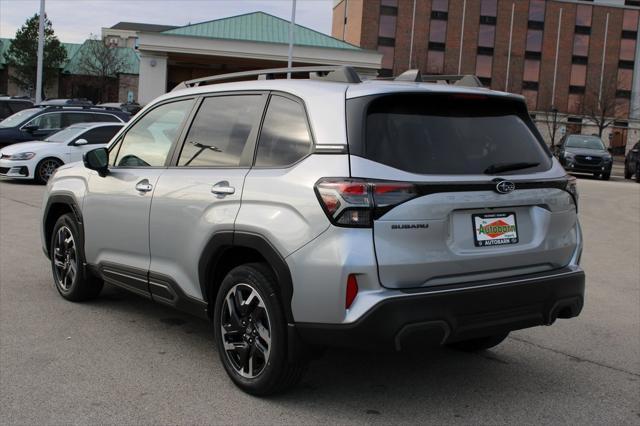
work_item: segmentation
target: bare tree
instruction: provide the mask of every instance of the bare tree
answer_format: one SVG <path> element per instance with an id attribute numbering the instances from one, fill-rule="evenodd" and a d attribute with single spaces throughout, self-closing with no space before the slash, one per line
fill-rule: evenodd
<path id="1" fill-rule="evenodd" d="M 605 129 L 612 125 L 616 121 L 625 119 L 630 115 L 632 111 L 626 112 L 619 108 L 619 101 L 616 95 L 617 89 L 619 85 L 616 78 L 606 78 L 611 76 L 604 75 L 602 90 L 598 87 L 585 93 L 581 108 L 582 115 L 596 126 L 598 130 L 598 136 L 601 138 Z"/>
<path id="2" fill-rule="evenodd" d="M 546 126 L 550 139 L 550 144 L 552 149 L 554 148 L 558 132 L 561 126 L 561 122 L 558 118 L 558 110 L 554 107 L 543 111 L 544 122 Z"/>
<path id="3" fill-rule="evenodd" d="M 92 35 L 84 44 L 79 54 L 81 55 L 78 62 L 79 71 L 82 74 L 96 77 L 99 81 L 100 87 L 100 96 L 102 102 L 108 101 L 107 97 L 109 83 L 121 73 L 125 69 L 126 63 L 126 57 L 122 55 L 119 48 L 106 46 L 103 41 Z"/>

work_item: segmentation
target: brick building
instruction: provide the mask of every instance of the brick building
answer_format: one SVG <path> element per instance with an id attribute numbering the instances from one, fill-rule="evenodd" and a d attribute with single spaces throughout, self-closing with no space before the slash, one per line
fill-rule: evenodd
<path id="1" fill-rule="evenodd" d="M 602 0 L 598 1 L 550 0 L 334 0 L 332 36 L 368 49 L 375 49 L 383 54 L 381 76 L 396 75 L 410 68 L 417 68 L 426 74 L 476 74 L 487 87 L 522 94 L 546 137 L 551 126 L 557 128 L 559 132 L 598 133 L 596 112 L 615 122 L 603 132 L 603 138 L 621 151 L 640 139 L 640 0 Z"/>

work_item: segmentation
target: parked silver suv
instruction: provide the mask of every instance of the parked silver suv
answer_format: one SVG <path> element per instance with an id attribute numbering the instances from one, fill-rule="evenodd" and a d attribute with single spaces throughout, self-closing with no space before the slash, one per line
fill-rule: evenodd
<path id="1" fill-rule="evenodd" d="M 424 344 L 449 344 L 465 350 L 481 350 L 497 345 L 513 330 L 552 323 L 558 318 L 577 317 L 583 305 L 584 274 L 578 265 L 582 248 L 575 185 L 546 147 L 528 114 L 522 97 L 464 85 L 476 79 L 448 77 L 450 84 L 425 83 L 417 72 L 408 72 L 392 81 L 361 81 L 351 68 L 267 70 L 188 81 L 148 105 L 117 134 L 108 147 L 88 152 L 82 164 L 61 166 L 47 185 L 42 222 L 42 243 L 51 264 L 55 284 L 62 297 L 76 302 L 97 296 L 105 282 L 213 321 L 216 345 L 223 365 L 233 381 L 246 392 L 262 395 L 283 390 L 299 380 L 307 360 L 326 345 L 403 349 Z M 277 79 L 287 72 L 310 78 Z M 258 80 L 226 82 L 252 77 Z"/>

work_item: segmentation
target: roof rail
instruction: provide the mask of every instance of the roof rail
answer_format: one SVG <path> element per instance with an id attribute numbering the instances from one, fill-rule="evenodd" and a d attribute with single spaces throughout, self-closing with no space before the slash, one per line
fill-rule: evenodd
<path id="1" fill-rule="evenodd" d="M 443 84 L 451 84 L 459 86 L 478 87 L 484 87 L 476 75 L 422 75 L 418 69 L 409 69 L 393 79 L 393 81 L 427 82 Z"/>
<path id="2" fill-rule="evenodd" d="M 210 76 L 181 82 L 172 91 L 196 87 L 206 84 L 231 80 L 241 80 L 250 77 L 257 77 L 257 79 L 275 79 L 277 75 L 290 74 L 297 74 L 304 73 L 309 74 L 310 79 L 326 81 L 350 83 L 360 83 L 361 81 L 357 73 L 352 67 L 346 66 L 319 66 L 317 67 L 302 67 L 282 68 L 266 69 L 240 72 Z"/>

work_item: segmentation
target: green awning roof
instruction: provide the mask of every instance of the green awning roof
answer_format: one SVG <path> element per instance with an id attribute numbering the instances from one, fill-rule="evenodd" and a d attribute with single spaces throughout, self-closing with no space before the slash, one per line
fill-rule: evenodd
<path id="1" fill-rule="evenodd" d="M 198 23 L 164 31 L 160 34 L 178 35 L 209 38 L 285 44 L 289 44 L 289 21 L 263 12 L 256 12 L 247 14 Z M 360 50 L 360 48 L 312 29 L 296 24 L 294 28 L 294 45 L 343 49 Z"/>
<path id="2" fill-rule="evenodd" d="M 67 61 L 60 66 L 60 68 L 64 68 L 68 63 L 70 59 L 74 56 L 82 45 L 74 43 L 61 43 L 67 52 Z M 6 62 L 4 55 L 8 50 L 11 43 L 12 39 L 6 38 L 0 38 L 0 69 L 3 69 Z"/>
<path id="3" fill-rule="evenodd" d="M 74 53 L 67 62 L 62 71 L 63 73 L 80 75 L 84 74 L 80 65 L 82 57 L 90 52 L 89 47 L 91 43 L 102 43 L 102 41 L 96 40 L 87 40 L 81 45 L 76 45 L 78 46 Z M 124 59 L 124 69 L 120 72 L 127 74 L 139 74 L 139 57 L 133 48 L 125 47 L 113 47 L 117 53 L 118 56 Z"/>

